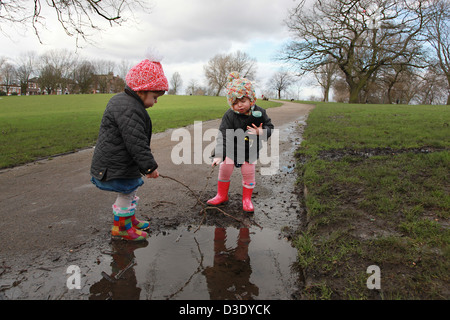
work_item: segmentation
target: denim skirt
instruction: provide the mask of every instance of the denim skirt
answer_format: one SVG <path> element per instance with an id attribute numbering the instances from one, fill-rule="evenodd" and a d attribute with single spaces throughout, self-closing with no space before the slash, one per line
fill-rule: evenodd
<path id="1" fill-rule="evenodd" d="M 92 176 L 91 181 L 96 187 L 102 190 L 107 191 L 117 192 L 125 194 L 128 194 L 134 191 L 145 183 L 142 178 L 130 179 L 115 179 L 107 181 L 101 181 Z"/>

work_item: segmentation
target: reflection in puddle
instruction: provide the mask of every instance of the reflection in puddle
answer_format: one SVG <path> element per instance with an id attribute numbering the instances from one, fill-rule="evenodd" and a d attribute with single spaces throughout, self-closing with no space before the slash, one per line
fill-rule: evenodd
<path id="1" fill-rule="evenodd" d="M 266 299 L 291 299 L 291 294 L 295 292 L 297 275 L 293 266 L 296 260 L 296 251 L 287 240 L 280 238 L 278 232 L 267 229 L 221 228 L 203 226 L 195 233 L 187 228 L 151 235 L 147 243 L 132 243 L 120 241 L 112 241 L 110 268 L 104 267 L 99 280 L 90 287 L 90 299 L 190 299 L 214 300 L 231 299 L 235 300 Z"/>
<path id="2" fill-rule="evenodd" d="M 216 228 L 214 238 L 214 256 L 212 266 L 207 267 L 203 272 L 206 278 L 208 290 L 211 299 L 234 299 L 238 298 L 243 299 L 250 299 L 255 296 L 259 296 L 259 288 L 249 281 L 252 273 L 248 251 L 250 241 L 249 228 L 240 228 L 236 246 L 235 248 L 226 248 L 226 229 L 222 228 Z"/>
<path id="3" fill-rule="evenodd" d="M 131 300 L 138 300 L 140 297 L 140 293 L 141 289 L 137 287 L 136 275 L 133 268 L 136 265 L 135 250 L 148 246 L 148 242 L 138 242 L 112 241 L 112 254 L 111 271 L 109 274 L 104 271 L 101 272 L 102 279 L 90 287 L 91 299 L 98 299 L 105 300 L 109 299 L 120 300 L 126 299 Z"/>

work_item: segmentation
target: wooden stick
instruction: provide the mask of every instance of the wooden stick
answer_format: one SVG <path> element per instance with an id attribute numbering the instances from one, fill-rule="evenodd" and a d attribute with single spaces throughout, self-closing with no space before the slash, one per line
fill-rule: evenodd
<path id="1" fill-rule="evenodd" d="M 248 227 L 248 225 L 243 221 L 242 220 L 235 217 L 227 213 L 221 209 L 217 207 L 209 206 L 207 208 L 206 206 L 203 210 L 213 209 L 217 210 L 222 213 L 226 216 L 227 216 L 241 223 L 245 226 Z"/>
<path id="2" fill-rule="evenodd" d="M 207 187 L 214 171 L 215 166 L 213 166 L 211 171 L 209 175 L 206 179 L 207 179 L 205 186 L 201 193 L 200 192 L 199 198 L 201 198 Z M 198 203 L 199 205 L 199 201 L 197 201 L 197 203 L 192 207 L 195 207 Z"/>
<path id="3" fill-rule="evenodd" d="M 203 203 L 194 191 L 188 186 L 182 182 L 174 178 L 164 175 L 159 174 L 159 176 L 163 178 L 172 180 L 184 186 L 185 187 L 195 196 L 198 201 L 198 202 Z"/>

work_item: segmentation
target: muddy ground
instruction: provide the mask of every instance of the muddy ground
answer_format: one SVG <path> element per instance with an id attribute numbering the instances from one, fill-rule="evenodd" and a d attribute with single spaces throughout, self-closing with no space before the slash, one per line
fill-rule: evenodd
<path id="1" fill-rule="evenodd" d="M 0 234 L 0 299 L 86 299 L 88 295 L 68 290 L 65 285 L 67 266 L 78 265 L 84 270 L 95 272 L 95 264 L 100 265 L 105 256 L 111 251 L 110 229 L 112 224 L 111 206 L 115 199 L 115 194 L 99 190 L 90 183 L 89 170 L 93 149 L 87 149 L 76 153 L 0 171 L 0 225 L 2 230 Z M 296 180 L 294 151 L 301 141 L 301 127 L 313 106 L 286 102 L 282 107 L 268 109 L 268 113 L 280 134 L 279 167 L 268 175 L 262 175 L 261 170 L 268 169 L 268 165 L 258 164 L 256 186 L 254 195 L 255 215 L 249 216 L 241 213 L 241 176 L 238 169 L 234 170 L 230 191 L 231 202 L 222 209 L 237 219 L 231 218 L 217 211 L 209 210 L 204 214 L 200 214 L 202 206 L 185 186 L 169 178 L 147 179 L 137 193 L 141 198 L 137 215 L 151 221 L 151 234 L 158 234 L 184 226 L 195 231 L 203 226 L 234 227 L 245 225 L 258 229 L 279 230 L 279 236 L 288 239 L 297 231 L 302 213 L 294 184 Z M 215 195 L 217 180 L 217 168 L 213 171 L 208 164 L 175 165 L 171 160 L 171 152 L 178 141 L 171 141 L 172 130 L 153 135 L 151 146 L 161 175 L 173 178 L 185 184 L 204 201 Z M 218 128 L 220 120 L 203 122 L 203 130 Z M 193 125 L 188 128 L 192 134 Z M 204 142 L 204 147 L 210 142 Z"/>

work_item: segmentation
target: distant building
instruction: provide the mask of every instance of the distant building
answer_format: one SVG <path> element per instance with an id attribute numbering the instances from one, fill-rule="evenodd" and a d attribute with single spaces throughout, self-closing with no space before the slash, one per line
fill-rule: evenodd
<path id="1" fill-rule="evenodd" d="M 38 82 L 39 79 L 36 77 L 29 79 L 27 87 L 27 90 L 26 95 L 37 95 L 41 94 L 41 93 Z"/>
<path id="2" fill-rule="evenodd" d="M 0 92 L 4 92 L 2 93 L 8 95 L 13 95 L 18 94 L 16 95 L 21 95 L 21 89 L 20 85 L 14 84 L 7 85 L 5 84 L 0 84 Z"/>
<path id="3" fill-rule="evenodd" d="M 95 75 L 92 87 L 92 93 L 115 93 L 119 92 L 123 90 L 125 85 L 124 80 L 118 76 L 114 76 L 113 72 L 111 72 L 105 75 Z"/>

